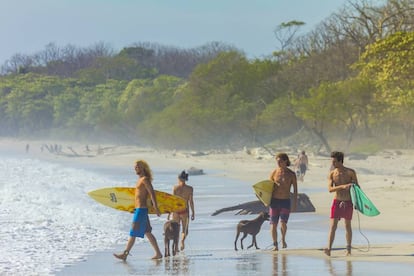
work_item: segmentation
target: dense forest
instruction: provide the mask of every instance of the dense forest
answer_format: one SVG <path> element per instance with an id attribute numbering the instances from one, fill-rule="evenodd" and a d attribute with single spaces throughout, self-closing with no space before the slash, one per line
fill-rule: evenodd
<path id="1" fill-rule="evenodd" d="M 210 148 L 236 148 L 281 143 L 286 144 L 315 145 L 315 150 L 328 152 L 334 147 L 344 150 L 374 151 L 381 147 L 409 148 L 414 146 L 414 0 L 358 1 L 349 2 L 307 34 L 298 34 L 305 23 L 297 20 L 282 23 L 274 28 L 275 39 L 280 46 L 266 58 L 248 59 L 241 50 L 220 42 L 211 42 L 197 48 L 185 49 L 144 42 L 134 44 L 116 52 L 103 42 L 81 49 L 73 45 L 59 46 L 51 43 L 34 55 L 15 54 L 1 66 L 0 85 L 0 136 L 63 139 L 85 141 L 124 143 L 169 148 L 205 149 Z"/>

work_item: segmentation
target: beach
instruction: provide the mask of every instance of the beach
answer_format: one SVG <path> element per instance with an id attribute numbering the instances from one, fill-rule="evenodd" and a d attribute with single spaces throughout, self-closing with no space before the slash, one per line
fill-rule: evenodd
<path id="1" fill-rule="evenodd" d="M 307 193 L 316 210 L 314 213 L 292 213 L 288 226 L 288 248 L 273 252 L 268 249 L 271 242 L 268 223 L 262 226 L 262 231 L 258 236 L 258 242 L 262 249 L 258 250 L 253 249 L 234 251 L 233 245 L 236 225 L 239 220 L 256 216 L 235 216 L 232 212 L 212 217 L 207 216 L 211 211 L 249 201 L 246 197 L 237 198 L 237 190 L 219 188 L 224 199 L 218 202 L 229 205 L 219 206 L 211 199 L 205 199 L 200 196 L 200 204 L 196 203 L 196 214 L 200 213 L 206 215 L 190 223 L 190 234 L 187 241 L 188 247 L 177 256 L 155 261 L 149 260 L 153 251 L 146 240 L 136 244 L 131 256 L 125 264 L 113 258 L 112 252 L 121 252 L 125 246 L 124 242 L 114 245 L 114 249 L 90 253 L 85 259 L 65 267 L 55 274 L 62 275 L 203 275 L 220 273 L 230 275 L 258 275 L 265 274 L 298 275 L 306 272 L 310 275 L 348 275 L 373 272 L 380 267 L 379 275 L 388 275 L 400 271 L 403 276 L 405 272 L 414 270 L 414 243 L 413 239 L 414 223 L 410 216 L 414 209 L 414 150 L 385 150 L 374 155 L 370 155 L 363 159 L 350 159 L 345 155 L 344 165 L 356 170 L 361 187 L 382 213 L 376 217 L 368 217 L 354 214 L 353 225 L 354 238 L 352 256 L 345 256 L 345 241 L 342 221 L 339 225 L 331 257 L 326 257 L 321 249 L 326 246 L 329 227 L 329 213 L 333 195 L 327 192 L 327 176 L 330 165 L 330 158 L 308 153 L 310 165 L 304 181 L 298 183 L 299 193 Z M 30 141 L 2 139 L 0 149 L 3 153 L 8 151 L 61 164 L 76 164 L 76 166 L 124 169 L 132 169 L 135 159 L 145 159 L 152 168 L 180 171 L 192 167 L 203 169 L 206 175 L 211 175 L 218 179 L 226 179 L 240 181 L 248 186 L 269 177 L 276 164 L 273 156 L 261 149 L 241 149 L 237 151 L 172 151 L 121 145 L 88 145 L 77 143 L 60 142 L 62 149 L 59 154 L 42 150 L 43 141 Z M 153 224 L 160 247 L 163 249 L 161 223 Z M 203 176 L 191 178 L 191 183 L 201 182 Z M 286 150 L 292 160 L 298 153 Z M 358 234 L 360 230 L 368 237 L 369 245 L 364 237 Z M 309 240 L 308 231 L 315 232 L 314 238 Z M 305 268 L 296 267 L 297 263 L 307 264 Z M 247 246 L 252 238 L 248 236 L 244 242 Z M 212 221 L 215 226 L 206 226 L 207 217 L 209 225 Z M 125 243 L 129 230 L 125 229 Z M 26 154 L 26 144 L 30 147 Z"/>

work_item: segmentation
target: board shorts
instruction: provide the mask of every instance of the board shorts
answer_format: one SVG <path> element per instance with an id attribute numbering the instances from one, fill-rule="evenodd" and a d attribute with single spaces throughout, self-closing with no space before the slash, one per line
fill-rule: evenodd
<path id="1" fill-rule="evenodd" d="M 152 228 L 150 224 L 148 213 L 148 208 L 136 208 L 134 212 L 134 215 L 130 232 L 130 236 L 133 237 L 138 237 L 143 238 L 145 233 L 151 232 Z"/>
<path id="2" fill-rule="evenodd" d="M 342 201 L 335 199 L 334 199 L 332 203 L 331 210 L 330 218 L 333 219 L 339 219 L 343 218 L 346 220 L 352 220 L 353 212 L 353 205 L 351 200 L 347 201 Z"/>
<path id="3" fill-rule="evenodd" d="M 306 164 L 300 164 L 299 166 L 300 170 L 300 174 L 304 175 L 306 172 L 307 168 Z"/>
<path id="4" fill-rule="evenodd" d="M 279 220 L 283 222 L 287 223 L 289 218 L 290 212 L 291 203 L 290 199 L 278 199 L 272 198 L 271 201 L 269 209 L 270 223 L 271 224 L 277 224 Z"/>

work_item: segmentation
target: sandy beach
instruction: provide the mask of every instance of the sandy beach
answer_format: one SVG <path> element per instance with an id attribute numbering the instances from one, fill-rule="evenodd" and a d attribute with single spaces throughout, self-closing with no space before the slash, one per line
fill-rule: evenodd
<path id="1" fill-rule="evenodd" d="M 50 153 L 42 148 L 43 142 L 3 139 L 0 142 L 0 151 L 20 152 L 38 158 L 55 162 L 68 162 L 80 164 L 113 167 L 131 167 L 136 159 L 144 159 L 153 167 L 178 169 L 194 167 L 203 169 L 207 175 L 211 171 L 219 171 L 221 177 L 232 178 L 254 183 L 267 178 L 276 164 L 273 156 L 263 150 L 257 149 L 234 151 L 216 151 L 194 152 L 158 150 L 131 146 L 105 145 L 88 145 L 89 151 L 86 150 L 86 144 L 60 142 L 63 154 Z M 414 150 L 385 150 L 364 159 L 350 160 L 345 153 L 344 165 L 356 170 L 360 185 L 381 212 L 377 217 L 358 216 L 358 223 L 354 215 L 353 226 L 354 232 L 358 231 L 358 226 L 366 230 L 413 234 L 414 230 L 414 220 L 410 217 L 414 210 Z M 316 258 L 326 263 L 339 260 L 352 263 L 365 262 L 372 262 L 410 265 L 414 265 L 414 237 L 413 242 L 397 243 L 371 244 L 369 251 L 353 250 L 353 255 L 346 258 L 341 250 L 333 250 L 331 257 L 325 256 L 321 250 L 326 244 L 322 244 L 316 248 L 296 248 L 292 246 L 277 253 L 271 253 L 265 250 L 238 253 L 233 257 L 236 262 L 257 259 L 259 263 L 274 263 L 275 258 L 283 259 L 285 255 L 299 259 L 303 257 Z M 159 264 L 149 264 L 148 257 L 151 252 L 148 243 L 144 243 L 139 257 L 140 261 L 117 265 L 109 252 L 102 252 L 88 257 L 87 261 L 71 267 L 63 271 L 67 274 L 75 273 L 88 275 L 99 273 L 91 268 L 103 263 L 114 268 L 106 274 L 112 275 L 165 274 L 179 274 L 206 275 L 202 271 L 212 265 L 206 260 L 210 254 L 208 250 L 198 251 L 191 251 L 185 256 L 179 256 L 172 260 L 166 259 Z M 327 192 L 327 176 L 330 165 L 330 158 L 309 154 L 310 166 L 303 183 L 298 183 L 299 189 L 312 189 L 316 190 L 309 197 L 316 209 L 315 215 L 326 216 L 326 221 L 322 226 L 326 231 L 326 240 L 328 235 L 330 205 L 333 195 Z M 199 244 L 198 238 L 203 239 L 202 233 L 196 233 L 189 236 L 189 243 Z M 341 247 L 344 238 L 338 233 L 333 247 Z M 271 236 L 267 233 L 260 236 L 263 240 L 262 244 L 269 244 Z M 293 161 L 297 153 L 286 151 Z M 234 232 L 228 233 L 230 241 L 234 239 Z M 229 247 L 224 256 L 228 256 L 233 249 Z M 191 260 L 192 266 L 185 264 L 187 257 Z M 220 258 L 220 252 L 214 252 L 214 258 Z M 28 153 L 25 153 L 26 144 L 30 145 Z M 216 273 L 221 272 L 210 268 L 210 272 Z M 340 221 L 338 229 L 344 226 Z M 227 206 L 217 206 L 218 209 Z"/>

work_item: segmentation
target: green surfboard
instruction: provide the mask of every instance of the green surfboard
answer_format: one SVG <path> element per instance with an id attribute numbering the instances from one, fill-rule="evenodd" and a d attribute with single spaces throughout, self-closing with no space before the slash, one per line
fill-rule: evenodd
<path id="1" fill-rule="evenodd" d="M 354 208 L 363 214 L 367 216 L 376 216 L 380 214 L 379 210 L 376 207 L 373 203 L 366 195 L 358 185 L 355 184 L 351 186 L 351 197 Z"/>

